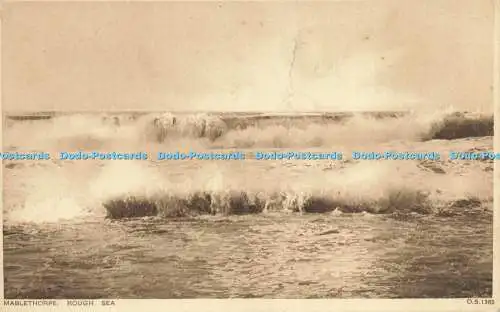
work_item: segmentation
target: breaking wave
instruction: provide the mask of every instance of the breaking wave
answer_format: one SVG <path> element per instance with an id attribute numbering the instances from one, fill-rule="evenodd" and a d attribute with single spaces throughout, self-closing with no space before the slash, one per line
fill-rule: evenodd
<path id="1" fill-rule="evenodd" d="M 101 115 L 95 114 L 57 115 L 45 120 L 26 120 L 19 122 L 20 117 L 11 117 L 6 119 L 8 135 L 4 135 L 4 143 L 7 148 L 22 148 L 51 150 L 76 149 L 143 148 L 150 145 L 183 147 L 224 148 L 280 148 L 344 146 L 400 140 L 421 141 L 437 139 L 452 139 L 493 135 L 493 116 L 444 111 L 431 113 L 347 113 L 296 115 L 244 114 L 175 114 L 169 113 L 147 114 L 129 114 Z M 19 146 L 21 136 L 23 146 Z"/>
<path id="2" fill-rule="evenodd" d="M 343 169 L 327 170 L 323 168 L 301 167 L 287 168 L 283 166 L 259 168 L 251 164 L 241 164 L 234 167 L 213 163 L 207 163 L 201 167 L 181 168 L 176 171 L 168 166 L 161 171 L 160 167 L 138 163 L 109 162 L 104 165 L 93 162 L 76 162 L 62 167 L 57 171 L 47 169 L 30 173 L 32 188 L 26 189 L 28 195 L 24 202 L 5 214 L 7 220 L 15 222 L 56 222 L 62 219 L 80 219 L 92 215 L 117 219 L 152 216 L 169 218 L 174 217 L 189 217 L 201 215 L 236 215 L 273 212 L 318 213 L 360 213 L 400 215 L 429 215 L 450 216 L 479 213 L 485 215 L 491 212 L 492 184 L 480 170 L 461 177 L 454 177 L 451 182 L 449 175 L 424 169 L 413 162 L 399 162 L 398 167 L 392 162 L 362 162 L 347 164 Z M 51 187 L 37 188 L 37 184 L 50 185 L 46 182 L 54 182 Z"/>
<path id="3" fill-rule="evenodd" d="M 406 216 L 414 214 L 448 216 L 491 213 L 492 191 L 492 181 L 484 177 L 485 173 L 481 170 L 450 179 L 449 175 L 423 168 L 421 163 L 401 162 L 396 167 L 393 162 L 364 162 L 339 164 L 346 167 L 328 171 L 324 168 L 275 166 L 259 168 L 252 164 L 237 164 L 233 167 L 211 162 L 199 167 L 189 163 L 190 168 L 179 168 L 150 165 L 140 162 L 95 162 L 71 162 L 64 166 L 55 168 L 41 167 L 10 169 L 23 171 L 27 179 L 17 176 L 16 181 L 25 186 L 17 186 L 24 194 L 17 203 L 8 202 L 16 197 L 14 182 L 5 181 L 10 188 L 4 202 L 4 217 L 7 222 L 59 222 L 63 220 L 77 220 L 95 216 L 117 219 L 144 217 L 190 217 L 202 215 L 236 215 L 273 212 L 318 213 L 354 213 L 387 214 L 399 216 Z"/>
<path id="4" fill-rule="evenodd" d="M 428 214 L 445 216 L 489 211 L 493 185 L 488 171 L 493 168 L 449 166 L 435 163 L 429 171 L 416 162 L 336 162 L 340 168 L 327 168 L 333 164 L 321 163 L 322 168 L 309 167 L 296 163 L 277 166 L 270 163 L 232 162 L 225 163 L 207 162 L 202 165 L 191 162 L 185 167 L 179 163 L 122 162 L 90 161 L 55 161 L 49 162 L 4 162 L 5 177 L 4 216 L 8 222 L 58 222 L 62 219 L 78 219 L 96 215 L 116 219 L 150 216 L 165 217 L 183 217 L 199 215 L 222 215 L 264 213 L 273 211 L 303 213 L 354 213 L 361 212 L 396 215 Z M 363 144 L 375 144 L 395 140 L 407 142 L 412 140 L 419 146 L 419 141 L 493 135 L 493 117 L 460 113 L 441 112 L 433 114 L 383 113 L 286 115 L 250 114 L 100 114 L 55 115 L 43 120 L 32 118 L 21 120 L 4 118 L 4 150 L 34 150 L 50 152 L 82 150 L 101 150 L 144 151 L 171 146 L 177 148 L 201 148 L 312 147 L 334 147 L 339 148 Z"/>
<path id="5" fill-rule="evenodd" d="M 492 191 L 492 182 L 484 178 L 484 171 L 473 172 L 463 177 L 455 177 L 451 183 L 449 175 L 431 170 L 424 170 L 425 163 L 403 162 L 396 166 L 393 162 L 362 162 L 353 163 L 349 161 L 332 170 L 310 167 L 293 169 L 280 167 L 258 169 L 252 166 L 236 168 L 226 167 L 214 164 L 206 165 L 193 172 L 185 171 L 182 178 L 178 179 L 160 177 L 158 172 L 150 171 L 148 188 L 122 188 L 117 192 L 109 193 L 101 199 L 108 218 L 117 219 L 153 216 L 168 218 L 175 217 L 189 217 L 201 215 L 235 215 L 277 212 L 314 213 L 360 213 L 402 215 L 428 215 L 449 216 L 491 213 Z M 453 168 L 442 165 L 451 172 Z"/>
<path id="6" fill-rule="evenodd" d="M 442 216 L 470 215 L 479 213 L 489 210 L 480 200 L 474 197 L 448 202 L 434 202 L 429 199 L 429 194 L 411 189 L 394 189 L 377 200 L 354 198 L 349 198 L 280 192 L 276 193 L 250 193 L 245 191 L 220 193 L 196 192 L 183 197 L 168 194 L 154 196 L 149 198 L 145 197 L 128 196 L 107 201 L 103 204 L 107 211 L 107 217 L 113 219 L 131 218 L 151 216 L 170 217 L 189 217 L 201 215 L 238 215 L 271 212 L 334 213 L 362 213 L 402 215 L 421 214 L 430 214 Z"/>

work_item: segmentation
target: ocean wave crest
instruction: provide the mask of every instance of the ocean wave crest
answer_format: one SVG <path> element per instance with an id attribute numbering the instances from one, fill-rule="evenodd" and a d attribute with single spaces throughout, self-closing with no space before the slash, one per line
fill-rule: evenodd
<path id="1" fill-rule="evenodd" d="M 363 113 L 301 114 L 292 115 L 266 114 L 241 115 L 235 114 L 210 114 L 206 113 L 192 114 L 155 113 L 143 114 L 90 114 L 64 115 L 42 120 L 9 120 L 4 137 L 4 146 L 8 149 L 20 149 L 24 148 L 44 150 L 79 149 L 144 148 L 152 145 L 176 147 L 231 148 L 286 148 L 348 146 L 366 144 L 374 144 L 392 141 L 424 141 L 438 139 L 449 140 L 470 137 L 493 136 L 493 116 L 442 111 L 430 113 Z"/>
<path id="2" fill-rule="evenodd" d="M 214 193 L 200 191 L 189 194 L 185 196 L 162 194 L 149 197 L 126 196 L 109 200 L 102 204 L 107 212 L 107 217 L 113 219 L 133 218 L 149 216 L 170 217 L 189 217 L 201 215 L 236 215 L 272 212 L 321 213 L 361 213 L 403 215 L 413 214 L 446 216 L 469 215 L 488 211 L 487 205 L 477 198 L 471 197 L 446 202 L 434 201 L 429 198 L 430 194 L 422 191 L 406 188 L 391 190 L 376 200 L 371 200 L 366 198 L 346 197 L 331 195 L 316 195 L 304 193 L 286 192 L 271 193 L 259 192 L 237 191 Z"/>

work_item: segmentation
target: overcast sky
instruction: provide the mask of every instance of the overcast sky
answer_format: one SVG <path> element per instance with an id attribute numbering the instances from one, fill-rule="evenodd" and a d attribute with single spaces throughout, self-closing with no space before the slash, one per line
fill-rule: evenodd
<path id="1" fill-rule="evenodd" d="M 3 6 L 3 105 L 5 110 L 184 110 L 281 111 L 413 109 L 432 109 L 451 105 L 458 109 L 492 111 L 493 57 L 493 0 L 459 0 L 383 1 L 360 1 L 301 3 L 265 3 L 261 2 L 219 3 L 214 2 L 130 3 L 12 3 Z"/>

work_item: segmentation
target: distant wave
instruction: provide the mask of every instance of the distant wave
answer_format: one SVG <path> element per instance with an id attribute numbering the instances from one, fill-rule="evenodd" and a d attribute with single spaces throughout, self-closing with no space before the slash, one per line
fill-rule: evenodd
<path id="1" fill-rule="evenodd" d="M 471 137 L 494 136 L 494 120 L 493 116 L 475 115 L 477 116 L 468 116 L 462 113 L 453 113 L 433 122 L 428 132 L 424 134 L 422 138 L 425 140 L 440 139 L 444 139 L 449 140 L 461 138 Z"/>
<path id="2" fill-rule="evenodd" d="M 24 119 L 17 117 L 10 117 L 5 121 L 7 125 L 4 137 L 5 148 L 54 149 L 101 149 L 139 147 L 155 144 L 166 146 L 202 146 L 208 148 L 254 148 L 258 147 L 273 148 L 346 146 L 358 144 L 379 143 L 397 140 L 422 141 L 437 139 L 445 139 L 449 140 L 470 137 L 493 136 L 493 116 L 450 112 L 418 113 L 378 112 L 374 113 L 349 113 L 293 115 L 265 114 L 242 115 L 234 114 L 174 114 L 170 113 L 132 114 L 83 114 L 54 116 L 41 120 L 32 120 L 37 116 Z"/>

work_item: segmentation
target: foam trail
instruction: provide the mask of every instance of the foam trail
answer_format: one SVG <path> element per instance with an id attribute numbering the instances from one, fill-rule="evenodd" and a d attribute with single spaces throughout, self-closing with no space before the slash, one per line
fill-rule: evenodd
<path id="1" fill-rule="evenodd" d="M 100 202 L 119 196 L 126 194 L 139 194 L 145 196 L 151 196 L 156 193 L 168 188 L 168 180 L 160 176 L 157 171 L 141 162 L 130 162 L 126 163 L 118 161 L 114 162 L 108 162 L 105 166 L 101 168 L 96 178 L 90 182 L 90 193 L 93 198 Z"/>
<path id="2" fill-rule="evenodd" d="M 63 220 L 80 219 L 93 214 L 91 203 L 86 195 L 84 188 L 80 188 L 75 182 L 74 175 L 78 175 L 77 169 L 72 172 L 64 170 L 44 170 L 40 172 L 35 171 L 27 178 L 24 192 L 26 196 L 22 202 L 9 209 L 5 214 L 6 221 L 15 222 L 32 222 L 36 223 L 53 222 L 58 222 Z"/>

